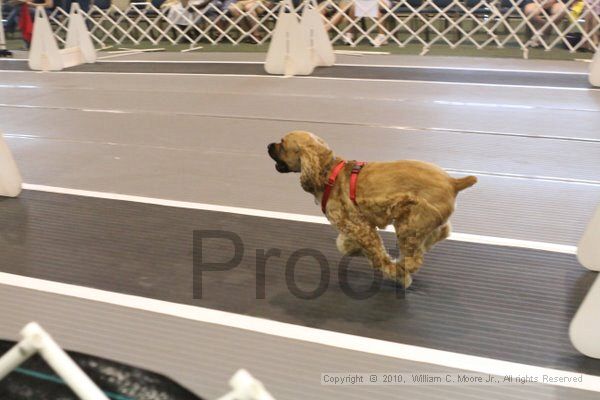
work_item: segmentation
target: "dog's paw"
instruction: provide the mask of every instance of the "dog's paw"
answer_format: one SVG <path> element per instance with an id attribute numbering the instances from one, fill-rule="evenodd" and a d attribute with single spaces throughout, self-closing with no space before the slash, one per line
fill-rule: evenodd
<path id="1" fill-rule="evenodd" d="M 396 282 L 402 285 L 405 289 L 409 288 L 412 284 L 412 279 L 411 274 L 402 268 L 401 264 L 393 263 L 383 268 L 383 273 L 385 278 Z"/>
<path id="2" fill-rule="evenodd" d="M 405 257 L 402 261 L 403 266 L 404 270 L 408 272 L 409 273 L 415 273 L 419 270 L 423 263 L 423 258 L 424 257 L 421 256 L 417 257 Z"/>
<path id="3" fill-rule="evenodd" d="M 411 276 L 410 273 L 406 272 L 405 271 L 402 275 L 401 280 L 399 281 L 405 289 L 407 289 L 411 286 L 413 281 Z"/>

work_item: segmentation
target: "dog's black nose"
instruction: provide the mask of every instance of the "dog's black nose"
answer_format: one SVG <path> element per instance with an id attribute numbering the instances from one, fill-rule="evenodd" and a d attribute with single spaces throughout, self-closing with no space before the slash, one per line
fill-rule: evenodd
<path id="1" fill-rule="evenodd" d="M 275 143 L 270 143 L 269 145 L 268 143 L 267 149 L 268 147 L 268 151 L 272 151 L 273 147 L 274 147 Z"/>

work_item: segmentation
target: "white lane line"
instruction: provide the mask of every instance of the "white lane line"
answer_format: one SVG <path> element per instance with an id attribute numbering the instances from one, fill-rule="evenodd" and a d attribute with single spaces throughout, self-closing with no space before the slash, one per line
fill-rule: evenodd
<path id="1" fill-rule="evenodd" d="M 335 66 L 352 67 L 385 68 L 423 69 L 447 70 L 454 71 L 474 71 L 497 72 L 522 73 L 551 74 L 576 75 L 588 75 L 588 72 L 581 72 L 558 70 L 515 69 L 505 68 L 468 67 L 431 66 L 425 65 L 384 64 L 368 64 L 346 63 L 336 63 Z M 247 64 L 251 65 L 264 64 L 264 61 L 260 61 L 204 60 L 139 60 L 126 59 L 128 60 L 113 60 L 103 61 L 103 63 L 139 63 L 192 64 L 230 64 L 239 65 Z M 121 55 L 136 55 L 141 51 L 132 49 L 130 53 Z M 7 59 L 4 61 L 27 61 L 24 59 Z M 104 59 L 102 56 L 98 59 Z"/>
<path id="2" fill-rule="evenodd" d="M 501 376 L 527 376 L 531 377 L 554 376 L 568 377 L 570 381 L 557 382 L 553 385 L 582 390 L 600 392 L 600 377 L 590 375 L 486 358 L 369 338 L 264 319 L 199 307 L 112 292 L 74 285 L 27 277 L 0 272 L 0 284 L 15 287 L 108 304 L 205 323 L 216 324 L 221 326 L 337 348 L 416 362 L 432 364 L 451 368 Z M 573 382 L 574 378 L 581 379 L 581 382 Z"/>
<path id="3" fill-rule="evenodd" d="M 553 74 L 576 75 L 588 75 L 588 72 L 578 72 L 554 70 L 539 70 L 517 69 L 490 68 L 482 67 L 460 67 L 438 66 L 416 65 L 382 64 L 367 64 L 345 63 L 336 63 L 335 66 L 352 67 L 385 68 L 421 69 L 447 70 L 454 71 L 473 71 L 496 72 L 521 73 Z M 112 60 L 106 62 L 117 63 L 172 63 L 177 64 L 181 63 L 194 64 L 250 64 L 254 65 L 259 64 L 264 64 L 264 61 L 232 61 L 190 60 L 182 61 L 170 60 L 166 61 L 154 60 Z"/>
<path id="4" fill-rule="evenodd" d="M 513 180 L 538 181 L 554 183 L 558 182 L 577 185 L 596 187 L 600 186 L 600 180 L 576 179 L 550 176 L 530 175 L 510 173 L 491 172 L 476 170 L 470 170 L 450 168 L 442 166 L 445 171 L 462 175 L 467 174 L 492 177 L 515 179 Z M 25 134 L 16 134 L 4 133 L 4 138 L 9 138 L 27 140 L 43 140 L 67 143 L 92 144 L 107 146 L 116 146 L 125 147 L 144 148 L 183 152 L 195 152 L 196 150 L 188 148 L 184 148 L 143 144 L 126 143 L 104 142 L 91 140 L 73 139 L 58 137 L 46 137 L 37 135 Z M 232 154 L 245 154 L 230 150 L 227 151 Z M 122 112 L 114 112 L 119 114 Z M 90 111 L 84 109 L 83 111 Z"/>
<path id="5" fill-rule="evenodd" d="M 600 180 L 580 179 L 576 179 L 560 177 L 537 175 L 530 175 L 510 173 L 491 172 L 465 169 L 457 169 L 442 167 L 448 172 L 463 174 L 470 174 L 484 176 L 498 177 L 525 180 L 533 180 L 549 182 L 562 182 L 566 183 L 598 187 L 600 184 Z"/>
<path id="6" fill-rule="evenodd" d="M 600 112 L 599 108 L 578 108 L 555 106 L 500 103 L 464 102 L 460 101 L 438 100 L 418 100 L 406 98 L 379 96 L 349 95 L 351 96 L 342 95 L 344 99 L 367 101 L 377 101 L 400 102 L 405 103 L 410 101 L 411 104 L 423 104 L 427 105 L 432 104 L 447 106 L 519 110 L 548 110 L 578 112 Z M 241 91 L 207 90 L 204 88 L 201 90 L 188 90 L 184 93 L 202 94 L 207 95 L 219 95 L 277 97 L 283 97 L 290 98 L 294 97 L 303 98 L 335 99 L 339 99 L 340 95 L 328 94 L 300 93 L 272 92 L 255 93 Z M 75 88 L 72 86 L 60 86 L 56 85 L 40 86 L 38 85 L 0 84 L 0 89 L 28 89 L 51 90 L 64 90 L 68 91 L 79 90 L 92 90 L 96 91 L 100 88 L 91 86 L 79 86 Z M 160 90 L 144 87 L 142 88 L 117 88 L 120 92 L 157 93 L 182 93 L 178 90 Z M 113 91 L 117 89 L 113 88 L 107 88 L 103 87 L 102 90 L 109 91 Z M 8 106 L 5 104 L 0 104 L 0 106 Z"/>
<path id="7" fill-rule="evenodd" d="M 330 77 L 304 76 L 255 75 L 251 74 L 232 74 L 174 73 L 152 72 L 148 73 L 138 72 L 124 72 L 74 71 L 54 71 L 51 75 L 62 74 L 85 74 L 142 76 L 149 75 L 155 76 L 158 75 L 166 76 L 207 77 L 237 77 L 248 78 L 281 79 L 291 80 L 300 79 L 327 80 L 353 81 L 356 82 L 386 82 L 425 84 L 433 85 L 437 84 L 444 85 L 499 87 L 504 87 L 530 89 L 586 91 L 600 91 L 600 89 L 592 88 L 557 87 L 549 86 L 516 85 L 506 84 L 473 83 L 459 82 L 433 81 L 392 79 L 354 78 Z M 31 71 L 4 71 L 0 70 L 0 74 L 5 73 L 20 73 L 45 74 L 45 72 Z"/>
<path id="8" fill-rule="evenodd" d="M 323 224 L 330 224 L 324 216 L 316 216 L 272 211 L 248 208 L 227 206 L 147 197 L 131 195 L 74 189 L 34 184 L 24 183 L 23 188 L 27 190 L 105 199 L 112 200 L 125 201 L 170 207 L 229 213 L 249 216 L 300 222 Z M 576 254 L 576 246 L 497 237 L 452 232 L 449 239 L 455 241 L 539 250 L 567 254 Z M 394 232 L 392 227 L 387 227 L 385 232 Z"/>

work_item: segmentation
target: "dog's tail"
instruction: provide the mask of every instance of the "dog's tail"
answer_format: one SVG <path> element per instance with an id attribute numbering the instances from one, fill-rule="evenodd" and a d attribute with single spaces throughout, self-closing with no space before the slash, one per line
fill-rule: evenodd
<path id="1" fill-rule="evenodd" d="M 453 178 L 453 184 L 457 193 L 467 188 L 473 186 L 476 182 L 477 184 L 477 177 L 473 176 L 468 176 L 466 177 L 457 179 Z"/>

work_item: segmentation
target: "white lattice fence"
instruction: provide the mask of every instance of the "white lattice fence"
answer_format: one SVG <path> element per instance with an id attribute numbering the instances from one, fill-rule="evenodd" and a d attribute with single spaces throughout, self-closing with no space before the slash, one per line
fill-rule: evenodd
<path id="1" fill-rule="evenodd" d="M 600 33 L 600 0 L 568 0 L 564 3 L 560 2 L 553 8 L 548 3 L 534 0 L 528 8 L 522 7 L 521 0 L 403 0 L 390 3 L 386 0 L 372 0 L 366 5 L 373 8 L 370 17 L 360 18 L 359 6 L 351 0 L 327 0 L 320 4 L 324 21 L 334 42 L 352 45 L 369 44 L 376 46 L 386 43 L 402 47 L 411 44 L 422 45 L 424 54 L 432 45 L 444 45 L 449 47 L 470 46 L 480 49 L 494 47 L 517 47 L 525 51 L 534 46 L 549 50 L 560 47 L 575 51 L 583 47 L 590 49 L 598 48 L 598 37 Z M 203 43 L 217 44 L 224 43 L 234 44 L 247 43 L 263 44 L 269 41 L 282 3 L 249 0 L 224 7 L 220 1 L 192 0 L 185 9 L 180 3 L 158 9 L 149 3 L 131 3 L 124 9 L 113 6 L 104 10 L 94 6 L 86 16 L 94 41 L 100 46 L 104 45 L 149 42 L 156 45 L 161 42 L 189 44 L 193 46 Z M 50 15 L 58 40 L 65 41 L 67 14 L 59 7 Z"/>

